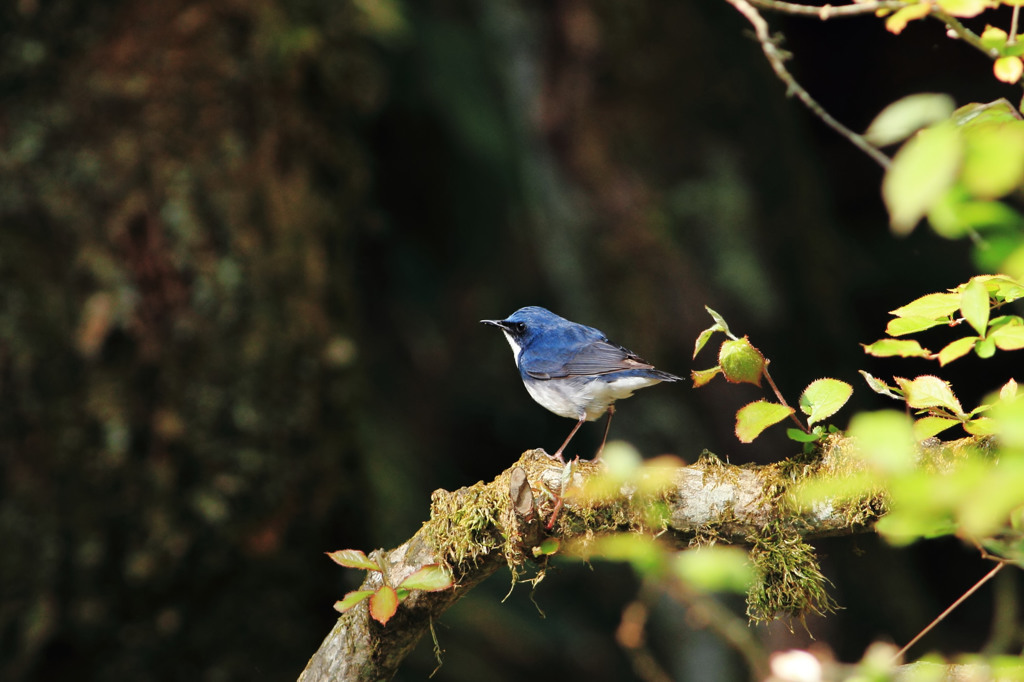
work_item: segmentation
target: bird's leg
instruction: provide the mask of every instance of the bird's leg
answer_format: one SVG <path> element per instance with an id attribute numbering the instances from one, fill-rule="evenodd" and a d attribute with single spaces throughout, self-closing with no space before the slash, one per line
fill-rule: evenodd
<path id="1" fill-rule="evenodd" d="M 608 416 L 602 442 L 595 455 L 592 461 L 599 461 L 600 458 L 607 440 L 610 429 L 610 425 L 612 417 L 615 411 L 614 406 L 610 405 L 608 409 Z"/>
<path id="2" fill-rule="evenodd" d="M 579 420 L 559 449 L 551 457 L 563 462 L 564 462 L 563 456 L 563 452 L 570 441 L 581 426 L 582 426 L 586 419 L 585 413 Z"/>

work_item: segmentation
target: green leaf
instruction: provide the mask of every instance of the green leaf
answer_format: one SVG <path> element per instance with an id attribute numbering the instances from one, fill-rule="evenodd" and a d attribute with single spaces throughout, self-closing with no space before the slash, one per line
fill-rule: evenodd
<path id="1" fill-rule="evenodd" d="M 958 294 L 952 293 L 931 293 L 918 298 L 913 301 L 890 312 L 890 314 L 900 317 L 919 317 L 936 320 L 947 320 L 960 308 L 960 298 Z"/>
<path id="2" fill-rule="evenodd" d="M 949 118 L 955 109 L 954 100 L 947 94 L 921 93 L 904 97 L 885 107 L 871 123 L 863 136 L 872 144 L 878 146 L 886 146 L 903 140 L 921 129 Z"/>
<path id="3" fill-rule="evenodd" d="M 998 424 L 996 420 L 990 417 L 978 417 L 968 421 L 963 424 L 964 430 L 971 435 L 982 436 L 988 436 L 998 434 Z"/>
<path id="4" fill-rule="evenodd" d="M 994 199 L 1004 196 L 1019 186 L 1024 178 L 1024 121 L 1013 121 L 1005 123 L 974 126 L 965 131 L 966 149 L 960 178 L 967 190 L 974 196 L 981 199 Z"/>
<path id="5" fill-rule="evenodd" d="M 398 587 L 410 590 L 439 591 L 449 588 L 454 584 L 452 577 L 446 569 L 438 564 L 429 564 L 422 567 L 402 580 Z"/>
<path id="6" fill-rule="evenodd" d="M 956 340 L 944 347 L 938 354 L 938 358 L 941 367 L 969 353 L 974 347 L 980 337 L 965 337 Z"/>
<path id="7" fill-rule="evenodd" d="M 334 609 L 339 612 L 344 613 L 374 594 L 374 590 L 361 590 L 349 592 L 345 595 L 342 600 L 336 601 L 334 605 Z"/>
<path id="8" fill-rule="evenodd" d="M 732 383 L 749 383 L 760 386 L 763 371 L 767 363 L 760 351 L 750 343 L 746 336 L 741 339 L 731 340 L 723 342 L 719 355 L 719 365 L 726 380 Z"/>
<path id="9" fill-rule="evenodd" d="M 1020 449 L 1024 448 L 1024 397 L 1018 397 L 1013 400 L 1006 400 L 998 402 L 989 413 L 997 422 L 998 433 L 1001 445 L 1005 448 L 1015 448 Z"/>
<path id="10" fill-rule="evenodd" d="M 1005 97 L 986 103 L 971 103 L 958 108 L 954 113 L 952 119 L 957 126 L 967 128 L 1001 122 L 1010 122 L 1021 119 L 1015 108 Z"/>
<path id="11" fill-rule="evenodd" d="M 914 409 L 926 409 L 938 407 L 944 408 L 958 416 L 964 416 L 963 409 L 954 394 L 948 382 L 932 375 L 923 375 L 911 380 L 895 377 L 896 381 L 903 391 L 908 406 Z"/>
<path id="12" fill-rule="evenodd" d="M 664 572 L 668 552 L 652 538 L 632 533 L 616 533 L 599 537 L 590 545 L 591 556 L 608 560 L 629 562 L 639 574 L 654 576 L 659 575 Z"/>
<path id="13" fill-rule="evenodd" d="M 957 239 L 967 235 L 976 230 L 995 228 L 1012 227 L 1022 222 L 1019 214 L 1003 202 L 990 200 L 982 201 L 973 199 L 962 186 L 958 184 L 937 201 L 928 212 L 927 218 L 934 231 L 941 236 L 950 239 Z"/>
<path id="14" fill-rule="evenodd" d="M 634 446 L 624 441 L 613 441 L 604 449 L 602 460 L 604 464 L 604 471 L 602 475 L 607 477 L 619 485 L 634 479 L 644 464 L 642 455 Z"/>
<path id="15" fill-rule="evenodd" d="M 691 587 L 704 591 L 744 593 L 755 580 L 756 573 L 748 558 L 746 551 L 737 547 L 706 546 L 677 553 L 672 559 L 671 570 L 677 577 Z"/>
<path id="16" fill-rule="evenodd" d="M 964 318 L 975 330 L 980 335 L 984 336 L 988 323 L 990 308 L 988 291 L 984 284 L 976 279 L 972 279 L 965 285 L 960 293 L 960 311 Z"/>
<path id="17" fill-rule="evenodd" d="M 699 335 L 695 343 L 694 353 L 692 357 L 695 359 L 697 355 L 703 348 L 714 333 L 724 330 L 717 324 L 702 331 Z"/>
<path id="18" fill-rule="evenodd" d="M 804 391 L 799 398 L 800 409 L 808 416 L 808 425 L 812 425 L 833 415 L 846 404 L 853 392 L 853 387 L 849 384 L 839 380 L 828 378 L 814 380 Z"/>
<path id="19" fill-rule="evenodd" d="M 953 521 L 939 516 L 920 516 L 909 514 L 890 513 L 877 521 L 874 528 L 891 544 L 898 546 L 910 544 L 920 538 L 935 538 L 955 533 L 957 528 Z"/>
<path id="20" fill-rule="evenodd" d="M 986 284 L 995 287 L 993 294 L 997 300 L 1008 302 L 1024 297 L 1024 284 L 1012 278 L 1005 276 L 996 275 L 986 279 Z"/>
<path id="21" fill-rule="evenodd" d="M 560 540 L 556 538 L 545 538 L 538 546 L 534 548 L 534 554 L 546 556 L 552 555 L 558 552 L 560 548 Z"/>
<path id="22" fill-rule="evenodd" d="M 785 419 L 795 412 L 792 408 L 776 403 L 759 400 L 745 406 L 737 412 L 735 433 L 741 442 L 750 443 L 765 429 Z"/>
<path id="23" fill-rule="evenodd" d="M 996 347 L 1003 351 L 1018 350 L 1024 348 L 1024 324 L 1006 324 L 990 332 L 989 337 Z"/>
<path id="24" fill-rule="evenodd" d="M 805 443 L 812 443 L 822 439 L 822 433 L 815 431 L 808 433 L 796 428 L 789 428 L 786 433 L 788 438 L 796 442 Z"/>
<path id="25" fill-rule="evenodd" d="M 857 413 L 850 421 L 848 433 L 857 446 L 856 454 L 867 464 L 876 470 L 888 473 L 904 473 L 914 469 L 916 458 L 915 438 L 911 421 L 905 414 L 891 410 Z"/>
<path id="26" fill-rule="evenodd" d="M 716 366 L 716 367 L 704 370 L 695 370 L 691 371 L 691 378 L 694 388 L 698 388 L 705 385 L 721 372 L 721 368 Z"/>
<path id="27" fill-rule="evenodd" d="M 718 313 L 709 307 L 705 305 L 705 308 L 716 324 L 726 335 L 733 339 L 736 338 L 731 332 L 724 318 Z"/>
<path id="28" fill-rule="evenodd" d="M 1005 46 L 1008 41 L 1008 35 L 1005 30 L 988 25 L 979 37 L 981 44 L 988 50 L 998 50 Z"/>
<path id="29" fill-rule="evenodd" d="M 993 6 L 992 0 L 938 0 L 937 4 L 944 10 L 954 16 L 967 18 L 974 17 Z"/>
<path id="30" fill-rule="evenodd" d="M 381 570 L 380 566 L 374 561 L 368 558 L 362 551 L 350 549 L 333 551 L 325 554 L 335 562 L 345 567 L 366 570 Z"/>
<path id="31" fill-rule="evenodd" d="M 886 333 L 892 336 L 900 336 L 919 332 L 942 324 L 948 323 L 943 319 L 936 320 L 931 318 L 915 316 L 898 317 L 889 321 L 886 328 Z"/>
<path id="32" fill-rule="evenodd" d="M 371 617 L 382 625 L 386 625 L 392 616 L 396 613 L 399 601 L 396 590 L 390 586 L 384 585 L 379 588 L 370 596 L 369 609 Z"/>
<path id="33" fill-rule="evenodd" d="M 903 7 L 899 9 L 886 19 L 885 25 L 887 30 L 897 35 L 901 33 L 910 21 L 920 19 L 926 17 L 931 11 L 930 3 L 924 2 L 920 2 Z"/>
<path id="34" fill-rule="evenodd" d="M 1018 384 L 1012 377 L 1008 382 L 1001 387 L 998 394 L 999 400 L 1004 401 L 1016 400 L 1018 393 Z"/>
<path id="35" fill-rule="evenodd" d="M 1002 461 L 998 469 L 988 468 L 986 477 L 979 482 L 972 494 L 966 495 L 960 507 L 958 518 L 964 531 L 970 536 L 983 537 L 996 533 L 1007 526 L 1012 512 L 1024 503 L 1024 464 L 1018 460 Z"/>
<path id="36" fill-rule="evenodd" d="M 914 340 L 900 340 L 899 339 L 881 339 L 871 344 L 866 345 L 862 344 L 866 353 L 876 357 L 927 357 L 932 354 L 929 350 L 921 347 L 918 341 Z"/>
<path id="37" fill-rule="evenodd" d="M 913 427 L 914 437 L 919 441 L 929 438 L 947 429 L 960 423 L 958 420 L 944 417 L 932 416 L 925 416 L 915 421 Z"/>
<path id="38" fill-rule="evenodd" d="M 919 132 L 901 147 L 894 157 L 884 177 L 882 187 L 883 199 L 889 211 L 891 228 L 898 235 L 907 235 L 933 205 L 956 181 L 963 156 L 963 141 L 958 130 L 952 125 L 941 124 Z"/>
<path id="39" fill-rule="evenodd" d="M 993 357 L 995 353 L 996 347 L 994 340 L 991 338 L 984 338 L 977 341 L 974 348 L 976 354 L 979 358 L 986 359 Z"/>
<path id="40" fill-rule="evenodd" d="M 859 369 L 859 372 L 873 391 L 879 394 L 887 396 L 898 400 L 903 401 L 903 395 L 897 392 L 896 388 L 887 384 L 865 371 Z"/>

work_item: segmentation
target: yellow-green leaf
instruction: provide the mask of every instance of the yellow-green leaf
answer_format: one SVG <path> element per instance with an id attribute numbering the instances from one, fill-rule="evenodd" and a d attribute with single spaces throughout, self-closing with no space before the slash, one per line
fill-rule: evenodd
<path id="1" fill-rule="evenodd" d="M 926 2 L 922 2 L 917 4 L 901 8 L 892 14 L 886 21 L 886 29 L 895 34 L 900 34 L 910 21 L 922 18 L 928 15 L 931 10 L 931 4 Z"/>
<path id="2" fill-rule="evenodd" d="M 964 318 L 975 330 L 980 335 L 984 335 L 987 327 L 990 312 L 988 291 L 984 284 L 973 278 L 960 292 L 960 311 Z"/>
<path id="3" fill-rule="evenodd" d="M 915 439 L 919 441 L 929 438 L 947 429 L 960 423 L 958 420 L 943 417 L 933 416 L 925 416 L 915 421 L 913 425 L 913 431 Z"/>
<path id="4" fill-rule="evenodd" d="M 343 613 L 375 594 L 373 590 L 360 590 L 347 593 L 343 599 L 335 602 L 334 609 L 339 612 Z"/>
<path id="5" fill-rule="evenodd" d="M 744 593 L 755 579 L 755 571 L 748 558 L 747 552 L 737 547 L 705 546 L 677 553 L 673 558 L 671 566 L 674 574 L 690 586 L 705 591 Z"/>
<path id="6" fill-rule="evenodd" d="M 954 394 L 948 382 L 932 375 L 924 375 L 916 378 L 912 381 L 898 377 L 894 379 L 904 392 L 905 398 L 908 406 L 914 409 L 925 409 L 937 407 L 945 408 L 958 416 L 963 416 L 963 409 Z"/>
<path id="7" fill-rule="evenodd" d="M 944 10 L 954 16 L 967 18 L 974 17 L 981 13 L 986 9 L 998 6 L 998 2 L 993 2 L 993 0 L 937 0 L 937 4 Z"/>
<path id="8" fill-rule="evenodd" d="M 980 337 L 965 337 L 952 342 L 938 352 L 938 358 L 941 367 L 969 353 L 974 347 Z"/>
<path id="9" fill-rule="evenodd" d="M 999 391 L 999 399 L 1005 401 L 1013 400 L 1017 397 L 1018 385 L 1016 381 L 1011 378 L 1008 382 L 1001 387 Z"/>
<path id="10" fill-rule="evenodd" d="M 866 353 L 876 357 L 926 357 L 932 354 L 930 351 L 922 347 L 916 340 L 885 339 L 881 339 L 873 343 L 866 345 L 862 344 Z"/>
<path id="11" fill-rule="evenodd" d="M 886 172 L 882 185 L 883 198 L 889 212 L 891 228 L 898 235 L 908 234 L 933 205 L 955 182 L 959 173 L 963 154 L 963 142 L 959 130 L 951 124 L 942 124 L 920 131 L 900 148 Z"/>
<path id="12" fill-rule="evenodd" d="M 995 419 L 988 417 L 978 417 L 964 423 L 963 427 L 969 434 L 979 436 L 986 436 L 995 435 L 998 431 L 998 424 Z"/>
<path id="13" fill-rule="evenodd" d="M 1007 324 L 993 330 L 988 337 L 999 349 L 1004 351 L 1017 350 L 1024 348 L 1024 325 L 1018 324 Z"/>
<path id="14" fill-rule="evenodd" d="M 858 370 L 873 391 L 879 394 L 887 396 L 902 401 L 903 397 L 895 392 L 895 387 L 889 386 L 866 371 Z"/>
<path id="15" fill-rule="evenodd" d="M 722 330 L 719 325 L 716 324 L 702 331 L 695 342 L 694 352 L 692 357 L 695 359 L 697 355 L 703 348 L 714 333 Z"/>
<path id="16" fill-rule="evenodd" d="M 1008 35 L 1006 31 L 1000 28 L 990 25 L 986 25 L 986 27 L 979 37 L 982 44 L 986 49 L 999 49 L 1006 45 L 1008 39 Z"/>
<path id="17" fill-rule="evenodd" d="M 907 317 L 897 317 L 889 321 L 886 328 L 886 333 L 892 336 L 900 336 L 915 333 L 946 323 L 946 321 L 941 319 L 937 320 L 932 318 L 913 316 Z"/>
<path id="18" fill-rule="evenodd" d="M 666 564 L 668 554 L 667 550 L 650 537 L 631 533 L 616 533 L 602 536 L 593 541 L 589 549 L 592 557 L 615 561 L 628 561 L 638 573 L 649 575 L 657 575 L 663 572 Z"/>
<path id="19" fill-rule="evenodd" d="M 839 380 L 828 378 L 824 378 L 811 382 L 798 399 L 801 410 L 808 416 L 808 425 L 812 425 L 833 415 L 844 406 L 852 394 L 854 388 L 849 384 Z"/>
<path id="20" fill-rule="evenodd" d="M 695 370 L 691 371 L 691 378 L 694 388 L 698 388 L 710 382 L 715 376 L 721 372 L 721 368 L 716 366 L 716 367 L 704 370 Z"/>
<path id="21" fill-rule="evenodd" d="M 947 319 L 960 308 L 960 298 L 958 294 L 952 293 L 933 293 L 922 296 L 907 304 L 889 312 L 894 316 L 901 317 L 921 317 L 931 319 Z"/>
<path id="22" fill-rule="evenodd" d="M 907 415 L 891 410 L 874 412 L 858 413 L 851 419 L 848 430 L 848 435 L 857 445 L 856 454 L 874 470 L 889 473 L 903 473 L 914 469 L 916 456 L 915 439 L 911 422 Z"/>
<path id="23" fill-rule="evenodd" d="M 367 557 L 362 551 L 350 549 L 333 551 L 325 554 L 336 563 L 345 567 L 367 570 L 381 570 L 377 563 Z"/>
<path id="24" fill-rule="evenodd" d="M 877 146 L 886 146 L 903 140 L 924 127 L 948 119 L 955 109 L 954 101 L 948 94 L 920 93 L 904 97 L 885 107 L 871 123 L 864 135 L 869 142 Z"/>
<path id="25" fill-rule="evenodd" d="M 794 412 L 793 408 L 761 400 L 746 405 L 737 412 L 735 432 L 741 442 L 750 443 L 765 429 L 783 420 Z"/>
<path id="26" fill-rule="evenodd" d="M 453 585 L 453 580 L 451 574 L 439 564 L 430 564 L 422 567 L 402 580 L 399 587 L 411 590 L 436 591 L 447 589 Z"/>
<path id="27" fill-rule="evenodd" d="M 995 199 L 1003 196 L 1020 186 L 1024 175 L 1024 121 L 1006 122 L 972 126 L 964 131 L 966 146 L 963 167 L 960 178 L 966 189 L 975 197 L 982 199 Z"/>
<path id="28" fill-rule="evenodd" d="M 979 339 L 976 343 L 974 349 L 977 356 L 983 359 L 991 358 L 995 354 L 996 346 L 994 341 L 991 337 Z"/>

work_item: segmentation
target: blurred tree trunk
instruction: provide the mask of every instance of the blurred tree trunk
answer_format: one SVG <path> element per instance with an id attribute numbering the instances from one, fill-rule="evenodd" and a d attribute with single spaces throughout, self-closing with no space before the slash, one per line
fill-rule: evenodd
<path id="1" fill-rule="evenodd" d="M 360 344 L 352 285 L 354 227 L 361 218 L 369 176 L 355 128 L 377 104 L 380 77 L 351 4 L 324 2 L 153 1 L 100 3 L 63 1 L 10 3 L 3 9 L 0 225 L 0 439 L 5 469 L 0 485 L 0 530 L 6 539 L 0 579 L 14 589 L 0 613 L 0 631 L 22 633 L 0 670 L 3 679 L 60 678 L 86 668 L 97 678 L 143 679 L 153 671 L 197 667 L 224 680 L 248 675 L 255 651 L 266 674 L 295 670 L 289 653 L 316 626 L 301 614 L 308 557 L 288 547 L 329 547 L 324 530 L 362 502 L 343 488 L 355 484 L 353 366 Z M 272 604 L 284 604 L 269 627 L 246 633 L 225 627 L 220 617 L 263 623 Z"/>

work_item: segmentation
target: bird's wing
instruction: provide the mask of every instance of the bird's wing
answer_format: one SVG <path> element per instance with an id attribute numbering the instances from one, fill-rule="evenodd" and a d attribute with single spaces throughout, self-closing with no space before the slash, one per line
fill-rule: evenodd
<path id="1" fill-rule="evenodd" d="M 653 365 L 648 364 L 638 356 L 627 349 L 604 340 L 590 342 L 575 349 L 553 354 L 547 352 L 542 360 L 535 354 L 525 350 L 520 360 L 522 371 L 536 379 L 553 379 L 577 376 L 598 375 L 633 369 L 653 369 Z"/>

